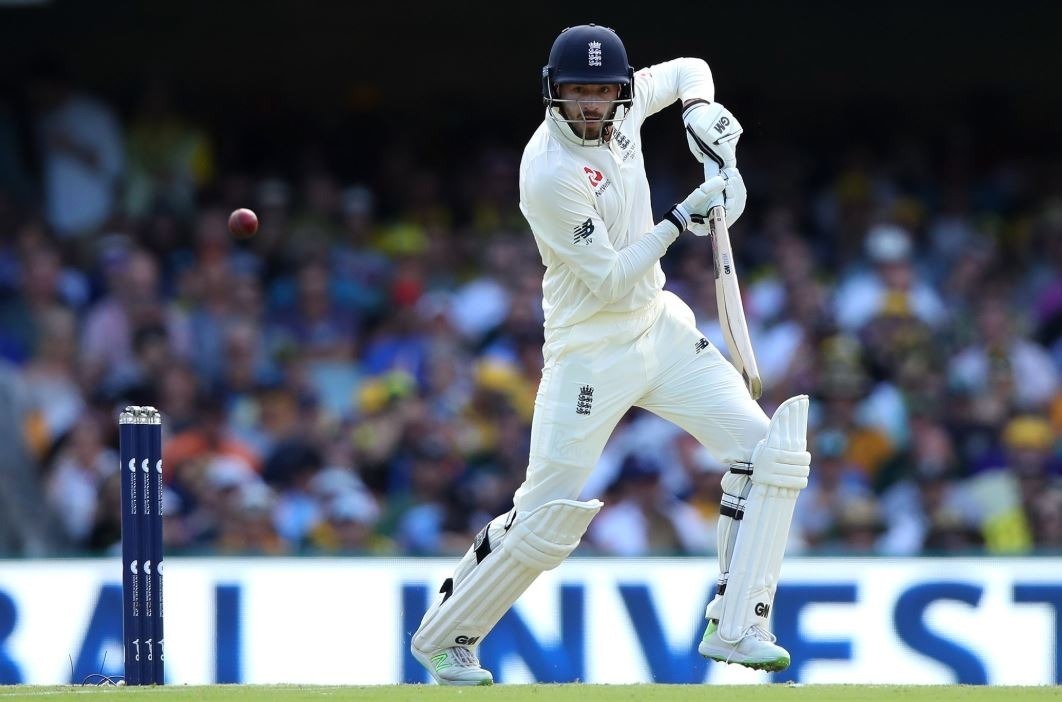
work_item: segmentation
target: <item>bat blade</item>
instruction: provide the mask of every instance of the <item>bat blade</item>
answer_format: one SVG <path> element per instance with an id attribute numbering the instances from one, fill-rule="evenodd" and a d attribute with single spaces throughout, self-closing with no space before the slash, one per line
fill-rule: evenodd
<path id="1" fill-rule="evenodd" d="M 732 362 L 742 376 L 753 399 L 759 399 L 762 393 L 762 383 L 753 350 L 742 302 L 740 289 L 725 217 L 725 209 L 721 206 L 715 206 L 709 213 L 709 224 L 714 255 L 716 293 L 719 319 Z"/>

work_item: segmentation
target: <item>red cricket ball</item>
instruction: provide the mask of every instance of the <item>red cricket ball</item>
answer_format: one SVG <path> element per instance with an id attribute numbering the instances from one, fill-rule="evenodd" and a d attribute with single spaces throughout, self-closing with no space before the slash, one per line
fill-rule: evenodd
<path id="1" fill-rule="evenodd" d="M 241 238 L 251 236 L 256 233 L 259 224 L 257 216 L 251 209 L 241 208 L 232 212 L 228 221 L 228 225 L 230 230 L 233 235 Z"/>

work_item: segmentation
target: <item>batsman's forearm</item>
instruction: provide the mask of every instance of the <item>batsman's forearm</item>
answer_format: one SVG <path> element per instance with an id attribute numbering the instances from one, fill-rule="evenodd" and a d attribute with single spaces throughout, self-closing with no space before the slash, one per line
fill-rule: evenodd
<path id="1" fill-rule="evenodd" d="M 607 303 L 615 302 L 630 292 L 633 287 L 664 254 L 669 246 L 681 233 L 677 226 L 669 220 L 665 220 L 630 245 L 618 251 L 609 273 L 593 290 L 595 296 Z"/>

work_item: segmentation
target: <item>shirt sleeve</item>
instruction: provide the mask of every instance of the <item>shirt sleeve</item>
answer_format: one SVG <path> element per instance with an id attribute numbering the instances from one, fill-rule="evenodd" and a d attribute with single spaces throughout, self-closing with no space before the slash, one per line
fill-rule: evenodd
<path id="1" fill-rule="evenodd" d="M 531 170 L 523 186 L 521 208 L 541 245 L 573 271 L 574 275 L 588 287 L 592 294 L 607 304 L 617 301 L 629 292 L 663 254 L 679 234 L 677 228 L 669 223 L 660 225 L 619 251 L 613 247 L 605 225 L 590 199 L 592 195 L 571 181 Z"/>
<path id="2" fill-rule="evenodd" d="M 714 81 L 710 68 L 704 60 L 697 58 L 678 58 L 673 60 L 641 69 L 635 74 L 635 107 L 642 107 L 645 116 L 652 115 L 679 100 L 701 99 L 710 102 L 714 102 Z"/>

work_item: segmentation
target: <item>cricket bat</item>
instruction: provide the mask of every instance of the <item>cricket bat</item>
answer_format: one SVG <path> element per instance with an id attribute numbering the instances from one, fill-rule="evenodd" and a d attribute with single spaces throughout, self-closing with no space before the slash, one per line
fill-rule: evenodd
<path id="1" fill-rule="evenodd" d="M 751 343 L 725 217 L 724 206 L 714 206 L 709 212 L 710 237 L 713 245 L 716 294 L 719 320 L 733 365 L 740 372 L 753 399 L 759 399 L 762 393 L 762 383 Z"/>

